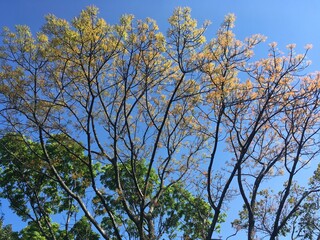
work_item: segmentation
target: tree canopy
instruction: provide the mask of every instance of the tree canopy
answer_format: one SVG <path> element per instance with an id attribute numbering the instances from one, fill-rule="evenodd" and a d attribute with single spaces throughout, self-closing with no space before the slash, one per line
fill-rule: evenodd
<path id="1" fill-rule="evenodd" d="M 209 22 L 198 25 L 189 8 L 176 8 L 169 20 L 169 27 L 163 34 L 153 19 L 137 20 L 131 15 L 124 15 L 117 24 L 109 24 L 99 16 L 97 7 L 88 7 L 70 22 L 49 14 L 41 30 L 35 34 L 26 26 L 16 26 L 15 30 L 3 29 L 0 50 L 0 177 L 1 197 L 7 200 L 11 209 L 28 225 L 18 233 L 12 233 L 12 239 L 149 239 L 210 239 L 221 236 L 225 239 L 245 235 L 248 240 L 266 238 L 273 240 L 286 236 L 296 239 L 317 239 L 320 233 L 319 214 L 320 169 L 318 165 L 320 120 L 319 112 L 320 74 L 305 72 L 309 64 L 306 57 L 311 45 L 307 45 L 303 54 L 296 54 L 294 44 L 289 44 L 284 52 L 279 50 L 276 43 L 271 43 L 264 57 L 254 56 L 254 48 L 267 39 L 258 34 L 239 41 L 233 32 L 235 16 L 229 13 L 213 37 L 207 40 L 206 32 Z M 0 224 L 0 236 L 11 233 L 10 227 Z"/>

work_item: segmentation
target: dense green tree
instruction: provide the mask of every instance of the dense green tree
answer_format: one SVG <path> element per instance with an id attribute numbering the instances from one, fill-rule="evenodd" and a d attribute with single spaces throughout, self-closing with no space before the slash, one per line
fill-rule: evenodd
<path id="1" fill-rule="evenodd" d="M 4 225 L 4 220 L 2 216 L 0 219 L 0 240 L 20 240 L 19 233 L 12 230 L 12 225 Z"/>
<path id="2" fill-rule="evenodd" d="M 70 221 L 72 216 L 78 209 L 74 202 L 63 190 L 52 172 L 48 170 L 48 163 L 43 159 L 43 155 L 40 144 L 31 141 L 20 135 L 14 134 L 8 134 L 0 140 L 1 174 L 1 178 L 0 185 L 3 190 L 1 197 L 6 198 L 9 202 L 12 210 L 25 221 L 30 221 L 27 228 L 23 230 L 23 236 L 27 239 L 36 239 L 39 235 L 46 239 L 52 239 L 61 238 L 68 233 Z M 85 159 L 83 152 L 74 142 L 68 140 L 67 136 L 54 135 L 52 139 L 48 140 L 46 147 L 52 158 L 52 164 L 55 165 L 60 172 L 61 176 L 72 190 L 83 196 L 86 188 L 88 187 L 88 174 L 83 166 Z M 66 231 L 58 231 L 60 224 L 52 222 L 51 216 L 60 213 L 66 214 L 64 225 Z M 33 230 L 37 229 L 37 233 Z"/>
<path id="3" fill-rule="evenodd" d="M 98 234 L 93 231 L 92 230 L 91 225 L 85 217 L 82 217 L 79 221 L 75 223 L 70 232 L 72 235 L 72 239 L 77 240 L 89 239 L 92 240 L 99 240 L 100 238 L 99 234 Z"/>
<path id="4" fill-rule="evenodd" d="M 154 235 L 158 238 L 165 236 L 172 238 L 177 237 L 177 230 L 182 231 L 192 239 L 204 239 L 207 233 L 206 230 L 209 225 L 208 219 L 212 218 L 212 213 L 209 204 L 205 202 L 201 196 L 195 196 L 188 191 L 184 184 L 180 183 L 165 187 L 163 194 L 159 197 L 154 207 L 154 211 L 150 211 L 153 215 L 146 217 L 159 219 L 156 227 L 152 226 L 155 230 Z M 133 221 L 125 215 L 121 203 L 121 196 L 116 192 L 115 177 L 111 166 L 107 166 L 103 169 L 102 184 L 113 193 L 106 196 L 112 205 L 113 210 L 116 214 L 118 221 L 124 225 L 127 233 L 133 238 L 138 238 L 139 234 L 134 227 Z M 139 196 L 134 187 L 134 181 L 131 176 L 133 169 L 131 169 L 129 161 L 121 166 L 119 170 L 120 176 L 124 183 L 127 187 L 123 193 L 127 199 L 131 209 L 138 209 L 141 203 Z M 142 183 L 148 170 L 145 160 L 141 160 L 136 163 L 135 170 L 137 176 L 136 180 L 138 184 Z M 147 194 L 146 198 L 152 202 L 151 196 L 160 179 L 153 168 L 150 175 L 151 181 L 146 192 Z M 110 228 L 110 234 L 112 234 L 112 229 L 106 217 L 103 221 L 106 229 Z M 98 209 L 103 213 L 103 208 L 101 205 Z"/>

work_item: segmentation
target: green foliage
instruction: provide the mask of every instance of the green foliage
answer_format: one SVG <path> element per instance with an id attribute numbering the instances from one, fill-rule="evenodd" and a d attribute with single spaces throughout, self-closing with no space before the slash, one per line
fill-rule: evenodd
<path id="1" fill-rule="evenodd" d="M 46 240 L 51 237 L 47 237 L 45 236 L 50 236 L 50 234 L 48 231 L 48 229 L 42 229 L 40 230 L 38 225 L 34 222 L 29 222 L 27 226 L 21 232 L 22 239 L 39 240 Z M 58 232 L 58 225 L 56 224 L 54 224 L 53 228 L 54 228 L 56 235 Z"/>
<path id="2" fill-rule="evenodd" d="M 19 233 L 12 230 L 12 226 L 10 225 L 3 225 L 3 217 L 1 217 L 0 220 L 0 240 L 20 240 Z"/>
<path id="3" fill-rule="evenodd" d="M 55 235 L 60 236 L 59 225 L 51 221 L 50 215 L 61 213 L 67 211 L 75 212 L 77 209 L 70 200 L 58 183 L 55 176 L 50 169 L 47 159 L 44 156 L 40 144 L 27 139 L 22 136 L 14 134 L 8 134 L 0 140 L 0 155 L 1 161 L 0 165 L 1 169 L 0 185 L 3 190 L 0 196 L 7 199 L 10 204 L 10 208 L 25 221 L 30 221 L 28 227 L 23 230 L 24 239 L 46 239 L 45 236 Z M 71 141 L 66 136 L 57 135 L 47 141 L 46 148 L 50 157 L 51 164 L 56 167 L 59 171 L 72 190 L 82 196 L 89 183 L 86 179 L 89 178 L 88 170 L 84 168 L 85 158 L 82 150 L 77 144 Z"/>
<path id="4" fill-rule="evenodd" d="M 92 231 L 91 225 L 85 217 L 82 217 L 79 221 L 74 224 L 70 231 L 70 234 L 72 234 L 72 239 L 77 240 L 99 240 L 100 238 L 99 234 L 96 233 Z"/>
<path id="5" fill-rule="evenodd" d="M 309 186 L 311 191 L 313 191 L 306 199 L 305 203 L 301 207 L 295 216 L 296 220 L 299 224 L 295 231 L 296 234 L 303 237 L 305 239 L 311 239 L 309 240 L 317 239 L 320 234 L 320 208 L 319 204 L 320 198 L 319 192 L 313 190 L 317 189 L 320 184 L 320 165 L 318 165 L 316 170 L 314 171 L 313 175 L 309 180 Z"/>
<path id="6" fill-rule="evenodd" d="M 156 191 L 156 187 L 160 180 L 154 169 L 152 169 L 149 184 L 146 193 L 148 194 L 146 198 L 154 208 L 151 213 L 153 218 L 160 219 L 159 225 L 162 230 L 158 234 L 169 236 L 171 240 L 177 236 L 177 231 L 181 231 L 193 239 L 205 239 L 206 231 L 210 224 L 209 219 L 213 217 L 209 204 L 200 197 L 195 196 L 185 188 L 183 184 L 177 183 L 163 189 L 161 196 L 157 199 L 152 198 L 152 194 Z M 124 197 L 132 209 L 138 209 L 141 203 L 141 199 L 138 192 L 144 181 L 148 170 L 145 159 L 138 161 L 134 161 L 132 165 L 130 161 L 118 166 L 123 189 L 122 196 L 116 188 L 116 178 L 113 165 L 108 165 L 102 169 L 103 173 L 101 177 L 101 182 L 104 183 L 106 189 L 113 191 L 113 194 L 105 195 L 116 214 L 118 222 L 125 224 L 127 233 L 132 237 L 138 237 L 139 235 L 132 221 L 128 219 L 123 209 L 122 201 Z M 104 227 L 109 230 L 109 234 L 113 235 L 108 218 L 104 218 Z M 96 212 L 103 215 L 103 210 Z M 99 204 L 98 198 L 96 199 L 97 206 Z M 136 176 L 136 181 L 134 181 L 134 176 Z M 221 219 L 220 223 L 224 221 Z"/>

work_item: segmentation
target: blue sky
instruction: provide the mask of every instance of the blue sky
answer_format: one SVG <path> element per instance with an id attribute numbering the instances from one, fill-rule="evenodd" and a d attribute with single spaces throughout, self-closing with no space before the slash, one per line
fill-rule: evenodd
<path id="1" fill-rule="evenodd" d="M 312 43 L 314 47 L 309 54 L 307 58 L 313 61 L 310 71 L 320 70 L 320 13 L 320 0 L 271 0 L 267 1 L 257 0 L 162 0 L 155 1 L 139 0 L 98 0 L 92 1 L 80 0 L 2 0 L 1 4 L 0 27 L 7 26 L 11 28 L 17 24 L 25 24 L 31 27 L 32 32 L 37 32 L 44 22 L 44 15 L 51 13 L 59 17 L 69 20 L 78 15 L 80 11 L 89 5 L 96 5 L 100 10 L 100 16 L 106 19 L 110 23 L 116 23 L 122 14 L 129 13 L 134 15 L 139 19 L 150 17 L 156 20 L 159 25 L 162 32 L 165 32 L 168 25 L 167 20 L 176 6 L 188 6 L 192 8 L 192 15 L 200 24 L 205 20 L 210 20 L 212 23 L 206 35 L 208 39 L 213 38 L 218 27 L 223 20 L 224 16 L 229 13 L 234 13 L 237 18 L 235 31 L 236 35 L 240 40 L 253 34 L 259 33 L 268 37 L 267 43 L 275 41 L 279 43 L 279 48 L 285 51 L 285 46 L 290 43 L 297 43 L 297 52 L 302 51 L 305 44 Z M 6 223 L 13 223 L 13 217 L 6 216 Z M 266 56 L 266 52 L 260 52 L 259 55 Z M 5 212 L 6 205 L 3 205 L 2 211 Z"/>

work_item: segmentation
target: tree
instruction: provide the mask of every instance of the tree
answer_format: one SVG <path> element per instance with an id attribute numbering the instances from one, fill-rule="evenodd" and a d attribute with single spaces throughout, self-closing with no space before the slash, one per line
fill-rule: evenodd
<path id="1" fill-rule="evenodd" d="M 71 232 L 73 235 L 73 239 L 77 240 L 86 239 L 99 240 L 100 236 L 96 233 L 92 231 L 90 223 L 89 223 L 85 217 L 83 217 L 72 227 Z"/>
<path id="2" fill-rule="evenodd" d="M 3 225 L 4 220 L 2 216 L 0 219 L 0 239 L 3 240 L 20 240 L 19 235 L 18 233 L 13 231 L 12 229 L 12 225 Z"/>
<path id="3" fill-rule="evenodd" d="M 307 196 L 307 200 L 305 202 L 300 208 L 295 216 L 294 223 L 299 223 L 294 225 L 294 230 L 292 235 L 295 236 L 306 239 L 319 239 L 320 235 L 319 216 L 319 192 L 314 192 Z M 310 188 L 316 188 L 319 186 L 320 174 L 319 176 L 320 170 L 320 164 L 314 172 L 313 176 L 309 180 L 309 184 Z"/>
<path id="4" fill-rule="evenodd" d="M 12 210 L 25 221 L 30 221 L 27 228 L 23 230 L 23 236 L 27 239 L 37 238 L 42 235 L 44 239 L 52 239 L 68 237 L 69 228 L 72 217 L 78 208 L 70 196 L 66 195 L 49 169 L 48 163 L 42 160 L 42 152 L 40 144 L 31 141 L 31 140 L 16 134 L 6 134 L 0 141 L 0 146 L 1 166 L 2 172 L 0 184 L 3 190 L 1 197 L 6 198 L 9 202 Z M 46 147 L 52 158 L 52 164 L 56 167 L 71 189 L 82 197 L 88 185 L 88 174 L 87 169 L 83 167 L 80 160 L 84 160 L 84 155 L 81 149 L 72 141 L 65 136 L 58 135 L 54 135 L 54 139 L 48 140 Z M 60 231 L 58 223 L 52 222 L 51 215 L 65 213 L 64 231 Z M 64 144 L 67 150 L 59 144 Z M 33 230 L 38 229 L 38 234 Z M 58 144 L 56 140 L 60 140 Z"/>
<path id="5" fill-rule="evenodd" d="M 0 53 L 0 93 L 2 136 L 0 144 L 1 170 L 0 185 L 4 193 L 0 196 L 9 200 L 11 208 L 30 224 L 21 233 L 28 238 L 39 236 L 48 239 L 98 238 L 97 232 L 103 239 L 160 239 L 165 238 L 210 239 L 221 230 L 220 226 L 228 214 L 228 203 L 238 198 L 244 204 L 237 219 L 232 220 L 237 233 L 245 229 L 249 240 L 263 235 L 275 240 L 280 235 L 297 234 L 297 223 L 311 217 L 297 218 L 302 207 L 313 209 L 312 219 L 316 219 L 316 210 L 309 200 L 320 190 L 316 180 L 310 187 L 297 183 L 299 177 L 318 156 L 319 110 L 319 75 L 302 76 L 308 64 L 305 60 L 308 48 L 303 55 L 294 53 L 294 45 L 288 45 L 287 55 L 278 51 L 275 43 L 270 44 L 268 56 L 253 62 L 253 48 L 266 39 L 260 35 L 254 35 L 242 41 L 236 39 L 233 31 L 235 17 L 231 14 L 226 17 L 215 38 L 207 42 L 205 37 L 208 21 L 200 27 L 191 17 L 189 8 L 177 8 L 169 19 L 169 26 L 166 37 L 159 30 L 154 20 L 136 20 L 130 15 L 123 16 L 118 24 L 110 25 L 98 16 L 98 8 L 88 7 L 70 22 L 50 15 L 39 33 L 34 37 L 27 26 L 17 26 L 15 32 L 4 28 Z M 54 214 L 68 216 L 54 223 Z M 275 181 L 281 184 L 273 191 L 269 185 Z"/>

